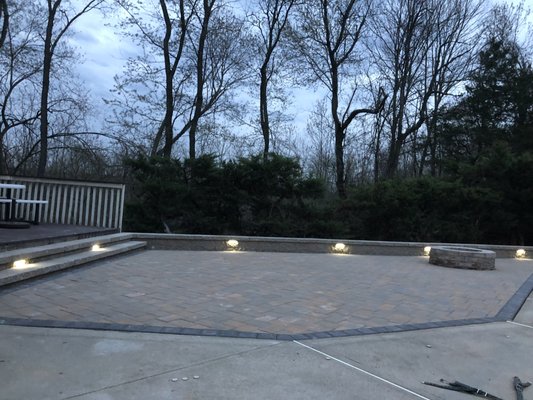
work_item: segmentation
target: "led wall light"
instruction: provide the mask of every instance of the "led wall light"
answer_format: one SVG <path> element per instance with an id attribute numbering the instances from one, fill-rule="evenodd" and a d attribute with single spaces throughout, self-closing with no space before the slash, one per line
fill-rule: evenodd
<path id="1" fill-rule="evenodd" d="M 526 256 L 526 251 L 523 249 L 518 249 L 517 251 L 516 249 L 515 257 L 518 258 L 525 258 Z"/>
<path id="2" fill-rule="evenodd" d="M 431 247 L 429 246 L 425 246 L 423 251 L 425 256 L 429 256 L 431 251 Z"/>
<path id="3" fill-rule="evenodd" d="M 227 240 L 226 243 L 227 247 L 231 250 L 238 250 L 239 243 L 238 241 L 234 239 L 229 239 L 231 240 Z"/>
<path id="4" fill-rule="evenodd" d="M 343 243 L 337 243 L 334 245 L 334 249 L 337 251 L 341 251 L 341 252 L 345 250 L 346 249 L 346 245 Z"/>
<path id="5" fill-rule="evenodd" d="M 14 261 L 13 266 L 14 269 L 22 269 L 28 266 L 28 260 L 24 259 L 22 259 Z"/>
<path id="6" fill-rule="evenodd" d="M 101 250 L 101 246 L 98 244 L 94 244 L 91 248 L 92 251 L 99 251 Z"/>
<path id="7" fill-rule="evenodd" d="M 344 243 L 339 243 L 341 242 L 337 243 L 333 246 L 333 251 L 336 253 L 343 253 L 347 252 L 348 248 Z"/>

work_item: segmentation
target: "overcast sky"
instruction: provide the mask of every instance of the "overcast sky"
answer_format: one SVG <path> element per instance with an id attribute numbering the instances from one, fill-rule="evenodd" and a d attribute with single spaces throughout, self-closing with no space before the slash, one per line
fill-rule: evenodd
<path id="1" fill-rule="evenodd" d="M 98 111 L 104 109 L 102 98 L 110 98 L 114 82 L 113 77 L 121 73 L 127 59 L 136 54 L 137 48 L 128 39 L 118 34 L 117 27 L 112 26 L 112 21 L 109 15 L 105 17 L 100 12 L 93 12 L 78 20 L 74 28 L 76 32 L 71 41 L 83 56 L 78 69 L 80 77 L 90 91 L 94 99 L 93 104 Z M 298 89 L 294 91 L 293 113 L 295 117 L 294 124 L 300 129 L 304 128 L 309 114 L 316 101 L 320 98 L 320 94 L 310 90 Z M 533 0 L 525 0 L 525 6 L 533 10 Z M 517 1 L 504 0 L 515 5 Z M 99 130 L 103 126 L 94 126 L 95 130 Z M 99 125 L 96 118 L 95 125 Z"/>

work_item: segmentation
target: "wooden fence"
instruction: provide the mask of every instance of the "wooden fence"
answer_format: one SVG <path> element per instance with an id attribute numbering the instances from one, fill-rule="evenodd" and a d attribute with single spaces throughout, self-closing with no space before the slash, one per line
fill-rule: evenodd
<path id="1" fill-rule="evenodd" d="M 32 178 L 5 176 L 0 175 L 0 183 L 9 183 L 25 185 L 25 189 L 11 190 L 11 197 L 26 200 L 45 200 L 49 203 L 38 207 L 34 204 L 17 204 L 15 219 L 33 220 L 35 211 L 39 213 L 38 219 L 41 223 L 66 224 L 116 229 L 121 231 L 124 206 L 125 185 L 121 184 L 59 180 L 40 178 Z M 0 197 L 6 197 L 7 189 L 0 189 Z"/>

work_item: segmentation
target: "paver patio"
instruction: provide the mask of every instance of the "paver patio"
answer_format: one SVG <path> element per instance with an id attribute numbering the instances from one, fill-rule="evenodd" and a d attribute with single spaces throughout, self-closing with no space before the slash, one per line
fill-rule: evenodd
<path id="1" fill-rule="evenodd" d="M 123 324 L 278 333 L 301 333 L 488 317 L 495 316 L 533 272 L 533 262 L 498 258 L 495 271 L 457 270 L 430 265 L 424 257 L 373 256 L 313 254 L 177 251 L 150 250 L 47 276 L 39 279 L 0 289 L 0 317 L 48 320 L 102 322 Z"/>

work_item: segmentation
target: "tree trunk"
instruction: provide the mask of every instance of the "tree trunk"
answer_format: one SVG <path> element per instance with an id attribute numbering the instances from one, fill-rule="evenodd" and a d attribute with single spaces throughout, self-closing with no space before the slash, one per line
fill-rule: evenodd
<path id="1" fill-rule="evenodd" d="M 393 179 L 397 172 L 402 145 L 403 143 L 399 140 L 397 140 L 392 143 L 390 148 L 386 166 L 385 177 L 388 179 Z"/>
<path id="2" fill-rule="evenodd" d="M 163 42 L 164 61 L 165 71 L 165 94 L 166 101 L 165 108 L 166 110 L 163 123 L 164 127 L 164 135 L 165 139 L 163 151 L 163 157 L 170 159 L 172 150 L 173 139 L 172 118 L 174 111 L 174 103 L 173 74 L 170 56 L 170 50 L 169 46 L 172 30 L 172 26 L 164 0 L 160 0 L 160 5 L 163 12 L 165 23 L 165 34 Z"/>
<path id="3" fill-rule="evenodd" d="M 331 65 L 330 69 L 331 83 L 331 112 L 334 123 L 335 131 L 335 148 L 336 170 L 336 185 L 338 196 L 341 198 L 346 198 L 345 164 L 344 163 L 344 147 L 345 129 L 338 115 L 339 101 L 339 83 L 338 66 L 336 63 L 335 52 L 330 49 L 329 48 L 328 53 Z"/>
<path id="4" fill-rule="evenodd" d="M 2 27 L 0 33 L 0 49 L 2 48 L 5 42 L 7 35 L 9 27 L 9 12 L 7 2 L 7 0 L 0 0 L 0 19 L 2 19 Z"/>
<path id="5" fill-rule="evenodd" d="M 432 140 L 430 146 L 430 152 L 431 156 L 430 161 L 430 170 L 431 176 L 436 177 L 437 175 L 437 162 L 436 155 L 437 141 L 435 137 L 433 135 Z"/>
<path id="6" fill-rule="evenodd" d="M 297 0 L 278 0 L 274 1 L 268 0 L 260 0 L 258 4 L 262 14 L 266 17 L 266 22 L 262 23 L 267 27 L 260 27 L 260 31 L 265 30 L 267 34 L 262 34 L 264 41 L 264 46 L 265 53 L 260 70 L 260 125 L 264 143 L 263 154 L 263 158 L 266 159 L 270 150 L 270 143 L 271 135 L 268 106 L 268 87 L 271 77 L 269 74 L 269 67 L 271 68 L 270 74 L 274 73 L 276 61 L 272 59 L 272 55 L 279 43 L 280 39 L 288 21 L 290 11 L 295 4 Z"/>
<path id="7" fill-rule="evenodd" d="M 40 106 L 40 148 L 37 175 L 38 177 L 42 177 L 45 175 L 48 156 L 48 105 L 50 85 L 50 77 L 53 52 L 52 47 L 52 38 L 56 11 L 62 0 L 57 0 L 52 7 L 51 1 L 49 0 L 48 5 L 48 17 L 44 48 L 42 86 Z"/>
<path id="8" fill-rule="evenodd" d="M 269 124 L 268 105 L 267 86 L 268 82 L 267 69 L 267 65 L 266 63 L 262 65 L 260 72 L 261 81 L 260 84 L 260 124 L 264 141 L 263 158 L 266 159 L 270 150 L 270 129 Z"/>
<path id="9" fill-rule="evenodd" d="M 343 144 L 344 136 L 344 132 L 340 126 L 335 126 L 335 147 L 336 169 L 336 184 L 337 192 L 340 198 L 346 198 L 346 183 L 345 176 L 344 153 L 344 148 Z"/>
<path id="10" fill-rule="evenodd" d="M 380 161 L 381 139 L 381 135 L 383 128 L 383 126 L 380 121 L 380 117 L 381 116 L 377 115 L 375 125 L 375 139 L 374 158 L 374 162 L 373 181 L 375 185 L 379 180 L 379 167 Z"/>
<path id="11" fill-rule="evenodd" d="M 194 102 L 194 114 L 191 121 L 191 126 L 189 132 L 189 159 L 196 159 L 196 136 L 199 120 L 202 114 L 204 81 L 204 55 L 205 43 L 207 39 L 209 23 L 210 22 L 211 12 L 215 2 L 215 0 L 204 0 L 203 5 L 203 9 L 204 13 L 202 22 L 202 26 L 198 42 L 196 73 L 197 80 L 195 101 Z"/>
<path id="12" fill-rule="evenodd" d="M 6 161 L 4 157 L 4 148 L 3 137 L 4 136 L 0 135 L 0 175 L 4 175 L 7 171 L 7 169 L 5 163 Z"/>

